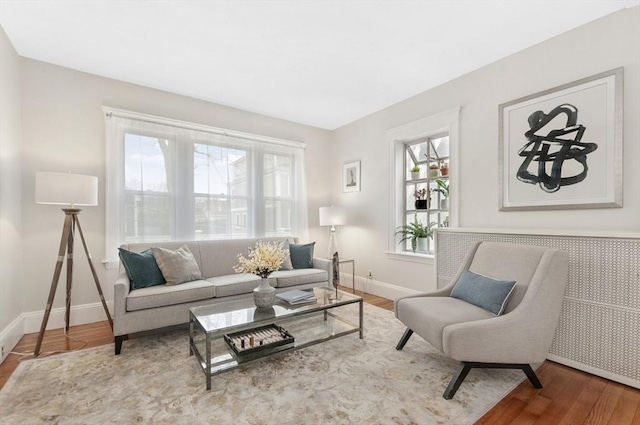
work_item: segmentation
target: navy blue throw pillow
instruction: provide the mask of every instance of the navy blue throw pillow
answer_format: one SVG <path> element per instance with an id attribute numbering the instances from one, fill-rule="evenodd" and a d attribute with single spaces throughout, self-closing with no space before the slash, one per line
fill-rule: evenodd
<path id="1" fill-rule="evenodd" d="M 131 289 L 138 289 L 153 286 L 165 284 L 166 282 L 150 249 L 144 251 L 140 253 L 129 251 L 118 247 L 120 258 L 130 280 Z"/>
<path id="2" fill-rule="evenodd" d="M 313 268 L 313 255 L 315 242 L 305 244 L 289 244 L 289 248 L 292 266 L 295 269 Z"/>

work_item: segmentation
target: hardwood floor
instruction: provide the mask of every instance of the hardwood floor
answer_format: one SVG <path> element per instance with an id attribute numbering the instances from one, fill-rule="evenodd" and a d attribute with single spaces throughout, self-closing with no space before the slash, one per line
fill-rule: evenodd
<path id="1" fill-rule="evenodd" d="M 475 423 L 478 425 L 598 425 L 640 425 L 640 390 L 623 385 L 552 362 L 547 361 L 536 371 L 545 388 L 536 391 L 526 380 Z M 113 335 L 107 321 L 72 327 L 68 335 L 81 342 L 66 339 L 62 329 L 47 331 L 42 346 L 42 353 L 73 350 L 80 348 L 88 348 L 113 343 Z M 0 389 L 4 386 L 8 379 L 19 364 L 20 356 L 11 353 L 0 366 Z M 37 338 L 37 333 L 25 335 L 13 350 L 15 352 L 33 353 Z M 393 301 L 365 293 L 363 298 L 367 303 L 392 311 Z M 349 288 L 341 288 L 350 292 Z"/>

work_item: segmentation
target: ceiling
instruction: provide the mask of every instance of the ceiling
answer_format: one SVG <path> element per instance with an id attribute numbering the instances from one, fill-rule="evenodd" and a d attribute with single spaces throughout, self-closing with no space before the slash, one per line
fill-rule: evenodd
<path id="1" fill-rule="evenodd" d="M 640 4 L 640 0 L 510 0 L 340 1 L 169 1 L 0 0 L 0 22 L 17 51 L 22 56 L 94 74 L 167 91 L 270 116 L 331 130 L 379 110 L 549 38 L 623 8 Z"/>

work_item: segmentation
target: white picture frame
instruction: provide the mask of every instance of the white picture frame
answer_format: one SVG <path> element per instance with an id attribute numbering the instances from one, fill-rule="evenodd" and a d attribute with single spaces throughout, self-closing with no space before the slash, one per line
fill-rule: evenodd
<path id="1" fill-rule="evenodd" d="M 623 91 L 623 67 L 615 69 L 499 105 L 499 129 L 500 211 L 611 208 L 622 207 Z"/>
<path id="2" fill-rule="evenodd" d="M 342 173 L 342 180 L 343 192 L 356 192 L 360 191 L 361 187 L 361 182 L 360 161 L 351 161 L 343 164 Z"/>

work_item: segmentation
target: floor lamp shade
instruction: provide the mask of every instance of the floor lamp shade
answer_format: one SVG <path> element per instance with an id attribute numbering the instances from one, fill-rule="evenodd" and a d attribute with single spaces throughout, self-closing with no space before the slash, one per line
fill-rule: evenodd
<path id="1" fill-rule="evenodd" d="M 330 207 L 320 207 L 319 212 L 319 222 L 320 226 L 325 226 L 346 225 L 346 209 L 342 207 L 336 207 L 332 206 Z"/>
<path id="2" fill-rule="evenodd" d="M 35 199 L 36 203 L 45 204 L 83 206 L 94 206 L 98 205 L 98 178 L 93 176 L 67 173 L 53 172 L 36 172 L 36 182 Z"/>
<path id="3" fill-rule="evenodd" d="M 346 209 L 342 207 L 336 207 L 333 206 L 329 207 L 320 207 L 319 212 L 319 224 L 322 226 L 331 226 L 331 230 L 329 244 L 326 258 L 331 259 L 334 253 L 338 251 L 338 244 L 335 230 L 335 226 L 340 225 L 346 225 Z"/>

